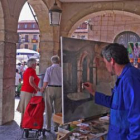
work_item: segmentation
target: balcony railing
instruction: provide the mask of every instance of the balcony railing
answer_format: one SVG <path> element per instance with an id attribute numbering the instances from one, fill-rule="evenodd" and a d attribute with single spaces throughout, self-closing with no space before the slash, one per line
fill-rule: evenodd
<path id="1" fill-rule="evenodd" d="M 38 43 L 38 40 L 36 39 L 32 39 L 32 43 Z"/>

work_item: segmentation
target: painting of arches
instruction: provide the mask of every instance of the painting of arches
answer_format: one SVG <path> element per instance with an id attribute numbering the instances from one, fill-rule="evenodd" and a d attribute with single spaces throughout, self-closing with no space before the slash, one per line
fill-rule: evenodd
<path id="1" fill-rule="evenodd" d="M 87 81 L 91 82 L 92 83 L 97 83 L 97 71 L 97 67 L 95 63 L 95 58 L 99 52 L 100 49 L 104 47 L 107 43 L 92 41 L 69 38 L 63 37 L 61 39 L 61 59 L 62 63 L 61 64 L 63 71 L 63 83 L 62 90 L 63 88 L 62 95 L 63 93 L 62 102 L 62 109 L 63 123 L 65 123 L 75 121 L 81 119 L 88 118 L 97 115 L 105 113 L 108 111 L 107 108 L 102 107 L 95 104 L 94 101 L 94 97 L 84 89 L 83 88 L 82 84 Z M 102 80 L 99 80 L 99 84 Z M 106 89 L 104 86 L 104 90 Z"/>

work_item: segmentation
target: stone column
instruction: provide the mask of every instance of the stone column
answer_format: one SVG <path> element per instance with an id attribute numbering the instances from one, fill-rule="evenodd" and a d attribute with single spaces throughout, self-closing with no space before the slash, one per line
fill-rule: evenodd
<path id="1" fill-rule="evenodd" d="M 40 65 L 39 63 L 40 67 L 39 73 L 41 74 L 44 74 L 47 67 L 48 67 L 52 64 L 51 63 L 50 59 L 53 54 L 53 48 L 54 44 L 53 41 L 40 41 Z"/>
<path id="2" fill-rule="evenodd" d="M 8 31 L 4 31 L 5 33 L 5 41 L 1 41 L 0 44 L 0 125 L 1 125 L 8 122 L 13 120 L 14 118 L 14 112 L 15 94 L 15 78 L 16 60 L 16 43 L 15 43 L 17 39 L 17 33 L 15 32 Z"/>
<path id="3" fill-rule="evenodd" d="M 46 70 L 46 68 L 50 66 L 51 64 L 51 60 L 50 62 L 51 56 L 55 55 L 59 55 L 60 47 L 60 42 L 59 44 L 60 40 L 59 31 L 59 27 L 51 27 L 53 31 L 51 33 L 51 29 L 49 33 L 49 30 L 48 33 L 41 33 L 40 40 L 40 74 L 44 74 Z"/>

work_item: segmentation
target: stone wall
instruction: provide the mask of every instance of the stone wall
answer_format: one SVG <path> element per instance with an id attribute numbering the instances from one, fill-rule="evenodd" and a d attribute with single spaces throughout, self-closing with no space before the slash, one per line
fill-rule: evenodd
<path id="1" fill-rule="evenodd" d="M 128 13 L 126 14 L 124 14 L 124 12 L 117 12 L 110 11 L 110 12 L 96 16 L 92 18 L 91 17 L 90 25 L 92 25 L 92 30 L 89 30 L 89 40 L 101 41 L 106 42 L 114 42 L 114 40 L 117 36 L 119 34 L 122 32 L 127 31 L 131 31 L 139 35 L 140 37 L 140 18 L 135 17 Z"/>

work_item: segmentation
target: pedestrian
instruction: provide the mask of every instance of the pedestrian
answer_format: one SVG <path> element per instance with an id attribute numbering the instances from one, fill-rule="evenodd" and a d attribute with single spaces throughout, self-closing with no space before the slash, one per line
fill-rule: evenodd
<path id="1" fill-rule="evenodd" d="M 16 67 L 17 70 L 18 68 L 18 72 L 21 76 L 20 66 L 21 68 L 21 63 L 19 62 Z"/>
<path id="2" fill-rule="evenodd" d="M 37 62 L 36 69 L 36 74 L 39 75 L 39 62 Z"/>
<path id="3" fill-rule="evenodd" d="M 25 61 L 21 64 L 20 69 L 20 71 L 22 79 L 23 79 L 23 76 L 24 72 L 27 68 L 26 62 Z"/>
<path id="4" fill-rule="evenodd" d="M 94 96 L 95 96 L 95 103 L 111 108 L 110 115 L 110 122 L 107 140 L 140 140 L 140 100 L 139 102 L 140 94 L 140 70 L 131 65 L 129 61 L 127 49 L 122 45 L 116 43 L 112 43 L 104 48 L 101 53 L 102 57 L 107 69 L 111 74 L 112 75 L 116 75 L 117 77 L 116 83 L 111 96 L 108 96 L 102 93 L 95 91 L 94 85 L 88 82 L 84 83 L 84 87 Z"/>
<path id="5" fill-rule="evenodd" d="M 25 71 L 23 75 L 23 84 L 21 89 L 20 100 L 17 108 L 17 112 L 18 110 L 21 114 L 21 125 L 20 125 L 22 128 L 22 119 L 25 112 L 27 106 L 32 96 L 34 96 L 34 94 L 36 94 L 39 90 L 40 92 L 40 88 L 38 87 L 39 81 L 40 80 L 37 76 L 35 71 L 36 65 L 36 59 L 32 58 L 28 60 L 27 64 L 28 68 Z"/>
<path id="6" fill-rule="evenodd" d="M 61 68 L 59 62 L 60 64 L 60 60 L 58 56 L 56 55 L 54 56 L 52 56 L 51 59 L 52 65 L 46 69 L 45 78 L 44 76 L 43 86 L 41 91 L 44 92 L 45 107 L 46 117 L 46 131 L 50 132 L 51 130 L 51 123 L 52 113 L 61 113 L 62 108 L 61 87 L 62 83 L 61 78 Z M 54 131 L 57 131 L 58 127 L 58 124 L 54 123 Z"/>
<path id="7" fill-rule="evenodd" d="M 19 94 L 17 90 L 17 88 L 21 83 L 21 76 L 18 71 L 18 69 L 16 69 L 15 81 L 15 85 L 16 89 L 15 88 L 16 95 L 14 96 L 19 96 Z"/>

